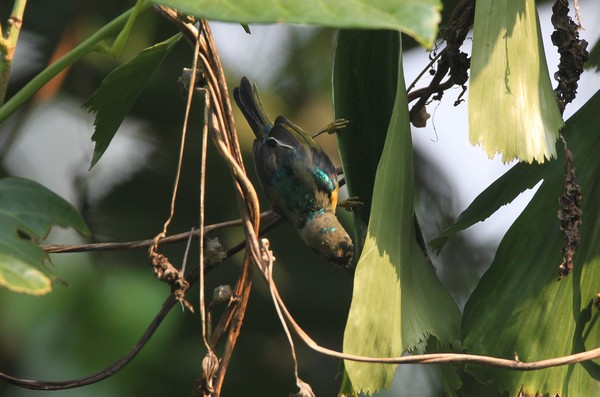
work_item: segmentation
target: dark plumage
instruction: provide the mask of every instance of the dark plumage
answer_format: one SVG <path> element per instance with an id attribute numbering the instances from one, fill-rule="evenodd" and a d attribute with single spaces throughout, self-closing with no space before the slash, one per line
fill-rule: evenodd
<path id="1" fill-rule="evenodd" d="M 254 143 L 254 159 L 257 172 L 264 190 L 274 210 L 295 226 L 306 243 L 319 254 L 330 261 L 345 266 L 349 266 L 353 252 L 352 241 L 335 216 L 339 188 L 335 168 L 329 157 L 315 141 L 300 128 L 282 116 L 277 117 L 274 124 L 269 119 L 259 99 L 256 87 L 246 77 L 242 77 L 239 87 L 234 90 L 234 98 L 256 136 Z"/>

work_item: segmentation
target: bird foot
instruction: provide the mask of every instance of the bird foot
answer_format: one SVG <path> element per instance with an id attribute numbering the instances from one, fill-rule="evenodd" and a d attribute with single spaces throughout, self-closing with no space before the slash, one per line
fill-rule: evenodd
<path id="1" fill-rule="evenodd" d="M 344 208 L 348 211 L 351 211 L 364 207 L 365 204 L 361 201 L 360 201 L 358 197 L 354 196 L 356 197 L 349 197 L 349 198 L 338 203 L 337 206 L 340 207 Z"/>
<path id="2" fill-rule="evenodd" d="M 312 138 L 315 138 L 320 135 L 324 133 L 330 134 L 339 133 L 347 127 L 349 123 L 349 121 L 345 119 L 338 119 L 329 124 L 319 131 L 312 135 Z"/>

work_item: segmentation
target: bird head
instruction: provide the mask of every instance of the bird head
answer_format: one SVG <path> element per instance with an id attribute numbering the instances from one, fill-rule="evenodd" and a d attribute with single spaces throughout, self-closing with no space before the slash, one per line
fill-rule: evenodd
<path id="1" fill-rule="evenodd" d="M 331 262 L 346 268 L 350 267 L 353 254 L 353 244 L 349 235 L 332 212 L 320 210 L 314 213 L 306 222 L 299 232 L 304 241 L 318 254 Z"/>

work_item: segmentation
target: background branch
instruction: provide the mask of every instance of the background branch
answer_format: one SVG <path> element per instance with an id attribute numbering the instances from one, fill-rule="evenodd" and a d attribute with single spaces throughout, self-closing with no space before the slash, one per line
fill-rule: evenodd
<path id="1" fill-rule="evenodd" d="M 48 253 L 65 253 L 86 252 L 109 251 L 130 250 L 148 248 L 154 244 L 154 239 L 143 240 L 124 242 L 117 242 L 95 243 L 69 245 L 55 244 L 40 245 L 41 249 Z M 186 241 L 191 237 L 193 239 L 198 239 L 200 234 L 200 230 L 192 230 L 194 231 L 180 233 L 165 237 L 160 240 L 160 245 L 167 244 L 171 244 Z M 269 210 L 260 214 L 262 221 L 267 223 L 267 226 L 261 230 L 261 234 L 265 233 L 277 224 L 281 217 L 273 211 Z M 239 226 L 242 226 L 242 220 L 240 219 L 205 226 L 205 235 L 220 229 Z"/>

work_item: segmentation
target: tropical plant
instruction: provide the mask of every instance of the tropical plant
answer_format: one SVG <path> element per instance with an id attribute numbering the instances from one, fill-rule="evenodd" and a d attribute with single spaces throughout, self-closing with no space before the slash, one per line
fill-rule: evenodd
<path id="1" fill-rule="evenodd" d="M 14 91 L 8 88 L 21 27 L 27 27 L 28 9 L 37 5 L 16 0 L 0 43 L 0 120 L 5 138 L 4 158 L 19 131 L 15 119 L 31 116 L 31 99 L 69 67 L 73 74 L 94 55 L 121 57 L 132 37 L 141 38 L 140 20 L 159 21 L 176 33 L 165 40 L 157 40 L 107 74 L 92 92 L 80 87 L 87 99 L 80 104 L 94 116 L 93 153 L 88 160 L 91 173 L 101 166 L 128 116 L 136 111 L 164 64 L 184 70 L 180 79 L 188 103 L 175 103 L 176 88 L 147 103 L 151 113 L 165 112 L 183 122 L 178 163 L 176 168 L 160 166 L 164 176 L 157 204 L 167 217 L 151 212 L 146 240 L 135 242 L 129 232 L 144 228 L 134 224 L 136 204 L 115 200 L 121 212 L 131 216 L 112 235 L 128 240 L 124 243 L 98 242 L 103 231 L 102 220 L 85 204 L 77 208 L 39 183 L 4 171 L 0 184 L 0 285 L 13 292 L 37 296 L 49 294 L 61 280 L 50 267 L 50 254 L 146 248 L 155 276 L 170 286 L 170 294 L 132 351 L 98 373 L 71 381 L 28 380 L 0 373 L 2 380 L 26 389 L 59 390 L 87 386 L 114 376 L 144 348 L 169 311 L 179 303 L 188 312 L 200 311 L 193 330 L 184 334 L 196 338 L 192 352 L 176 347 L 178 340 L 165 341 L 169 361 L 184 361 L 198 377 L 175 382 L 199 395 L 248 394 L 227 381 L 233 374 L 240 349 L 247 362 L 244 374 L 259 366 L 248 345 L 268 343 L 251 331 L 271 300 L 291 348 L 290 372 L 301 396 L 326 394 L 339 387 L 339 395 L 371 394 L 390 388 L 398 365 L 434 364 L 447 395 L 473 395 L 480 392 L 517 395 L 600 395 L 598 366 L 600 334 L 596 325 L 600 303 L 597 234 L 600 217 L 597 201 L 600 141 L 594 131 L 600 123 L 600 90 L 570 118 L 563 120 L 564 109 L 576 97 L 578 81 L 588 57 L 587 43 L 579 38 L 579 26 L 569 16 L 568 1 L 557 0 L 552 7 L 553 41 L 561 58 L 553 88 L 545 56 L 535 1 L 462 0 L 444 2 L 445 15 L 440 0 L 379 0 L 352 2 L 286 1 L 266 6 L 259 1 L 225 2 L 214 0 L 143 0 L 71 47 Z M 286 242 L 296 235 L 262 237 L 269 229 L 282 228 L 278 213 L 261 211 L 253 177 L 247 175 L 244 160 L 248 145 L 237 131 L 229 93 L 238 83 L 226 83 L 227 64 L 222 64 L 208 21 L 238 22 L 251 34 L 253 24 L 307 24 L 337 29 L 331 67 L 334 118 L 350 120 L 348 127 L 336 137 L 348 195 L 358 197 L 364 206 L 339 217 L 352 231 L 356 257 L 352 283 L 337 269 L 323 270 L 331 276 L 313 274 L 321 268 L 300 268 L 293 282 L 319 285 L 319 296 L 310 288 L 297 296 L 298 306 L 324 311 L 321 316 L 343 326 L 326 330 L 344 338 L 339 349 L 324 348 L 303 330 L 294 309 L 289 309 L 278 266 L 293 251 L 298 263 L 305 247 Z M 432 101 L 448 100 L 448 88 L 461 87 L 456 106 L 467 92 L 470 143 L 479 144 L 488 155 L 517 163 L 486 189 L 432 241 L 426 241 L 421 231 L 422 213 L 414 209 L 422 191 L 410 129 L 427 124 Z M 535 196 L 503 237 L 491 265 L 468 298 L 463 313 L 440 280 L 429 256 L 452 242 L 458 232 L 484 219 L 541 181 Z M 297 340 L 319 353 L 314 360 L 341 359 L 344 367 L 340 380 L 326 379 L 313 388 L 304 379 L 318 376 L 296 359 Z M 406 86 L 402 57 L 410 40 L 431 51 L 430 81 Z M 87 239 L 83 244 L 43 244 L 53 225 L 73 228 Z M 272 363 L 272 384 L 250 394 L 266 395 L 289 385 L 289 376 Z M 123 316 L 108 311 L 99 322 L 128 321 L 131 313 L 156 308 L 158 302 L 132 304 Z M 179 201 L 198 186 L 189 176 L 200 177 L 198 205 Z M 183 154 L 194 150 L 195 172 L 186 169 Z M 197 263 L 187 258 L 192 239 L 199 245 Z M 248 306 L 253 289 L 260 291 L 259 310 Z M 222 234 L 220 239 L 208 238 L 236 225 L 245 233 Z M 239 272 L 228 258 L 244 250 Z M 190 138 L 186 129 L 196 121 L 202 132 Z M 209 181 L 211 167 L 221 167 L 217 183 Z M 220 201 L 227 202 L 220 213 L 205 211 Z M 187 242 L 187 249 L 168 249 L 166 243 Z M 170 235 L 173 226 L 190 227 L 193 231 Z M 181 217 L 182 208 L 194 208 L 195 218 Z M 464 42 L 472 32 L 472 53 L 465 53 Z M 110 219 L 110 202 L 96 207 Z M 16 314 L 3 316 L 7 327 L 20 316 Z M 597 48 L 587 65 L 598 68 Z M 235 206 L 237 221 L 224 221 Z M 301 57 L 290 57 L 291 74 Z M 198 284 L 199 299 L 188 291 Z M 225 194 L 212 188 L 228 184 Z M 139 376 L 150 378 L 151 371 L 139 371 Z M 217 287 L 209 304 L 209 287 Z M 155 186 L 157 177 L 150 177 L 147 186 Z M 90 299 L 82 287 L 73 290 Z M 253 283 L 253 271 L 263 279 Z M 284 353 L 276 349 L 276 363 Z M 137 276 L 125 280 L 128 288 Z"/>

